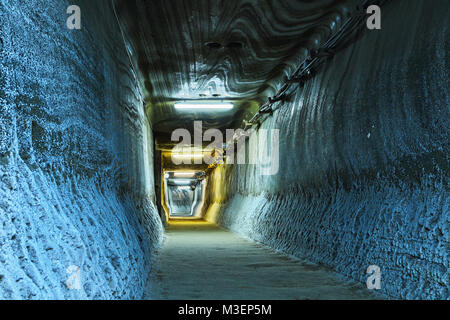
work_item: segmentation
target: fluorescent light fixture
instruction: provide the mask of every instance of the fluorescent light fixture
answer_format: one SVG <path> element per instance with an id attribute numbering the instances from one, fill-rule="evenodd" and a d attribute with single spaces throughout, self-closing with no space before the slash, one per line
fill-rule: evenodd
<path id="1" fill-rule="evenodd" d="M 181 190 L 192 190 L 191 186 L 178 186 L 177 188 Z"/>
<path id="2" fill-rule="evenodd" d="M 184 103 L 179 102 L 181 103 L 175 103 L 174 105 L 175 109 L 182 110 L 229 110 L 233 109 L 234 105 L 233 103 L 215 102 L 202 102 L 190 103 L 182 102 Z"/>
<path id="3" fill-rule="evenodd" d="M 181 154 L 172 154 L 172 157 L 180 159 L 187 159 L 202 158 L 204 157 L 203 153 L 197 154 L 188 153 L 185 153 Z"/>
<path id="4" fill-rule="evenodd" d="M 195 172 L 174 172 L 174 176 L 177 177 L 186 178 L 190 178 L 195 176 Z"/>
<path id="5" fill-rule="evenodd" d="M 171 182 L 177 185 L 189 185 L 193 182 L 192 180 L 182 179 L 175 179 L 171 180 Z"/>

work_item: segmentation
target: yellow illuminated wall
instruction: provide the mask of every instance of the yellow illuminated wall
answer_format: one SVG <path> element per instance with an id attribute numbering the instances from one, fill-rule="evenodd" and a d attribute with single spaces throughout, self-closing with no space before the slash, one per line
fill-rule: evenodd
<path id="1" fill-rule="evenodd" d="M 227 170 L 229 170 L 231 166 L 223 165 L 219 165 L 213 172 L 209 177 L 208 202 L 208 209 L 205 216 L 206 220 L 213 223 L 217 223 L 218 216 L 220 212 L 227 200 L 227 187 L 228 185 L 226 180 L 227 174 Z"/>
<path id="2" fill-rule="evenodd" d="M 202 212 L 199 217 L 213 223 L 216 223 L 221 210 L 224 206 L 228 199 L 230 181 L 227 180 L 233 176 L 229 171 L 233 169 L 234 166 L 220 164 L 208 175 L 205 188 Z M 179 218 L 175 219 L 170 219 L 169 208 L 166 197 L 166 189 L 164 184 L 165 178 L 164 176 L 166 172 L 175 172 L 204 171 L 208 168 L 208 164 L 201 167 L 193 165 L 187 165 L 174 166 L 171 160 L 172 152 L 163 152 L 161 159 L 161 179 L 162 183 L 161 194 L 161 202 L 166 214 L 167 222 L 170 224 L 179 220 Z M 190 218 L 181 218 L 185 220 Z"/>

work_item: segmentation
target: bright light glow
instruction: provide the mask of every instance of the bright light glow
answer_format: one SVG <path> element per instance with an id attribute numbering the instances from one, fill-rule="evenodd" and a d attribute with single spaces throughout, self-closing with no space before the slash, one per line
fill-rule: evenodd
<path id="1" fill-rule="evenodd" d="M 194 109 L 201 110 L 230 110 L 234 107 L 233 103 L 208 102 L 197 102 L 195 103 L 175 103 L 174 108 L 180 110 L 196 110 Z"/>
<path id="2" fill-rule="evenodd" d="M 164 176 L 166 179 L 170 177 L 170 174 L 168 173 L 167 172 Z"/>
<path id="3" fill-rule="evenodd" d="M 177 177 L 188 178 L 193 177 L 195 176 L 195 172 L 174 172 L 174 176 Z"/>
<path id="4" fill-rule="evenodd" d="M 192 182 L 192 180 L 184 179 L 173 179 L 171 182 L 178 185 L 182 185 L 191 184 Z"/>
<path id="5" fill-rule="evenodd" d="M 179 154 L 172 154 L 172 157 L 180 159 L 188 159 L 199 158 L 203 158 L 203 153 L 198 153 L 194 154 L 190 153 L 181 153 Z"/>

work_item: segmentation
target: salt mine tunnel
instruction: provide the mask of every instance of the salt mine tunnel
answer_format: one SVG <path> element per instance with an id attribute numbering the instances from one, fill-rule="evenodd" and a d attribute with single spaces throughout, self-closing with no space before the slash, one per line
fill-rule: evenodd
<path id="1" fill-rule="evenodd" d="M 156 299 L 200 300 L 255 299 L 449 299 L 449 26 L 450 2 L 446 0 L 333 1 L 287 0 L 109 0 L 87 1 L 1 0 L 0 13 L 0 299 Z"/>

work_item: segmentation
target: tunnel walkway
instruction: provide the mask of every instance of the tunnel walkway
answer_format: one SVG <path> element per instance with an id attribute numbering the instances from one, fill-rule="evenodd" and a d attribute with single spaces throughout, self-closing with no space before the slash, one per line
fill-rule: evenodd
<path id="1" fill-rule="evenodd" d="M 156 299 L 160 300 L 171 299 L 218 300 L 253 299 L 257 300 L 278 299 L 374 299 L 373 295 L 361 284 L 345 283 L 337 278 L 335 274 L 326 268 L 303 261 L 295 260 L 270 250 L 259 244 L 248 241 L 234 234 L 207 222 L 200 222 L 196 221 L 184 222 L 179 221 L 169 225 L 164 243 L 155 258 L 145 299 Z"/>

